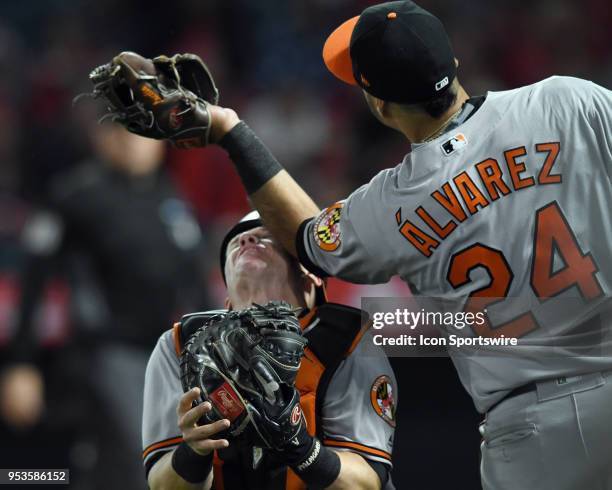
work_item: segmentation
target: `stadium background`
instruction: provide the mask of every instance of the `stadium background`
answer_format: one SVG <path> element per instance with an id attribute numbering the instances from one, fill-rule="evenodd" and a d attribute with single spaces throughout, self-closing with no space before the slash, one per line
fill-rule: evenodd
<path id="1" fill-rule="evenodd" d="M 122 49 L 149 55 L 197 52 L 214 72 L 221 94 L 221 104 L 235 108 L 271 148 L 278 158 L 321 205 L 331 203 L 370 179 L 378 170 L 398 164 L 408 147 L 403 137 L 380 126 L 369 113 L 358 92 L 336 81 L 324 68 L 320 54 L 325 37 L 338 24 L 373 2 L 350 0 L 266 1 L 228 0 L 184 0 L 170 4 L 120 0 L 42 0 L 35 2 L 3 1 L 0 22 L 0 274 L 0 346 L 6 346 L 14 332 L 20 296 L 20 273 L 24 256 L 19 237 L 26 221 L 44 194 L 49 180 L 70 168 L 90 153 L 80 122 L 71 107 L 72 96 L 88 89 L 87 73 Z M 420 4 L 438 15 L 447 27 L 460 63 L 459 76 L 470 95 L 516 87 L 556 74 L 577 76 L 612 86 L 612 11 L 607 0 L 490 1 L 423 0 Z M 448 359 L 393 359 L 401 389 L 394 475 L 397 488 L 446 488 L 450 482 L 457 488 L 478 488 L 478 416 L 462 390 Z M 223 285 L 217 267 L 217 249 L 224 230 L 249 207 L 226 154 L 218 148 L 185 152 L 169 149 L 165 165 L 196 212 L 207 244 L 202 259 L 209 289 L 210 307 L 218 306 L 224 298 Z M 3 426 L 0 441 L 0 461 L 26 468 L 96 464 L 95 449 L 87 460 L 63 434 L 67 424 L 44 430 L 15 431 Z M 72 336 L 71 312 L 72 285 L 60 276 L 49 281 L 36 319 L 40 340 L 48 350 L 59 349 Z M 335 282 L 331 286 L 332 299 L 358 305 L 360 296 L 406 294 L 405 286 L 396 281 L 384 286 L 358 287 Z"/>

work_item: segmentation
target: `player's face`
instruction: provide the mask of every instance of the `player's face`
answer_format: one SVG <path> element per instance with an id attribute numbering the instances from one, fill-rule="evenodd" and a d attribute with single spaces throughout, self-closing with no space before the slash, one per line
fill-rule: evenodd
<path id="1" fill-rule="evenodd" d="M 228 244 L 225 268 L 228 291 L 232 291 L 239 281 L 249 281 L 274 280 L 289 281 L 295 274 L 296 264 L 272 237 L 268 230 L 263 227 L 258 227 L 246 231 L 234 237 Z"/>

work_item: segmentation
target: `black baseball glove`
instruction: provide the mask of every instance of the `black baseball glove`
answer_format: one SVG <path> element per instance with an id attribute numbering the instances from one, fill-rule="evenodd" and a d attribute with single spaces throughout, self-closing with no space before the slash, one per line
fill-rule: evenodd
<path id="1" fill-rule="evenodd" d="M 212 76 L 207 67 L 196 54 L 178 54 L 172 57 L 160 56 L 151 60 L 132 52 L 122 52 L 109 63 L 97 67 L 90 73 L 89 77 L 94 86 L 92 94 L 84 94 L 103 99 L 107 105 L 107 113 L 100 121 L 110 119 L 121 124 L 131 132 L 143 136 L 158 139 L 168 139 L 178 148 L 187 148 L 203 146 L 209 143 L 210 125 L 210 115 L 207 104 L 218 104 L 219 94 Z"/>
<path id="2" fill-rule="evenodd" d="M 184 392 L 196 387 L 200 388 L 201 396 L 200 402 L 209 401 L 213 407 L 200 423 L 210 423 L 223 418 L 230 420 L 229 438 L 245 438 L 252 444 L 275 449 L 283 448 L 299 431 L 304 421 L 299 402 L 299 394 L 295 388 L 295 380 L 307 340 L 302 336 L 299 322 L 290 306 L 283 302 L 271 302 L 264 306 L 256 305 L 243 311 L 233 311 L 213 317 L 187 340 L 181 358 L 181 381 Z"/>

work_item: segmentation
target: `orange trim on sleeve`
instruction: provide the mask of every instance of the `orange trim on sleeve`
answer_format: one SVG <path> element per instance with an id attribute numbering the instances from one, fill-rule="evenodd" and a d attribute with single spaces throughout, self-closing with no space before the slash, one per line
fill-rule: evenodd
<path id="1" fill-rule="evenodd" d="M 366 446 L 358 443 L 346 441 L 331 439 L 324 439 L 322 443 L 326 446 L 335 447 L 340 447 L 350 449 L 352 449 L 386 459 L 390 461 L 392 460 L 391 454 L 384 451 Z"/>
<path id="2" fill-rule="evenodd" d="M 144 450 L 142 456 L 144 460 L 151 452 L 161 448 L 167 447 L 179 444 L 184 440 L 180 435 L 179 437 L 169 439 L 155 443 L 149 446 Z"/>
<path id="3" fill-rule="evenodd" d="M 181 323 L 177 322 L 173 324 L 173 334 L 175 350 L 177 356 L 181 356 L 181 349 L 180 328 L 180 324 Z"/>

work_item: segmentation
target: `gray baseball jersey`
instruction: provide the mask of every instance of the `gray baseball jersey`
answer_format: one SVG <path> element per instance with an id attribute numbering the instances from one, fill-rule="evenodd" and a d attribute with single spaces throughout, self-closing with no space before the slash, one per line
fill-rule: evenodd
<path id="1" fill-rule="evenodd" d="M 398 166 L 383 171 L 344 200 L 330 207 L 302 227 L 297 239 L 301 262 L 314 270 L 358 283 L 380 283 L 398 274 L 419 295 L 458 300 L 468 308 L 474 299 L 491 297 L 488 322 L 478 335 L 518 337 L 531 341 L 531 348 L 518 349 L 510 356 L 464 356 L 460 350 L 450 351 L 461 379 L 480 411 L 484 412 L 514 388 L 533 381 L 612 368 L 612 355 L 577 356 L 572 354 L 545 357 L 546 348 L 575 333 L 573 329 L 606 310 L 612 286 L 612 183 L 612 92 L 585 80 L 565 77 L 553 77 L 535 84 L 510 91 L 489 93 L 481 107 L 463 123 L 430 142 L 415 145 Z M 603 330 L 597 323 L 598 346 L 610 347 L 610 321 L 605 321 Z M 525 307 L 507 306 L 513 301 L 497 301 L 507 297 L 523 297 Z M 566 298 L 572 308 L 558 308 Z"/>
<path id="2" fill-rule="evenodd" d="M 389 362 L 382 352 L 375 356 L 369 348 L 367 353 L 362 352 L 365 335 L 354 350 L 343 360 L 331 379 L 322 404 L 321 422 L 324 444 L 337 450 L 353 451 L 369 459 L 381 462 L 390 466 L 395 423 L 395 411 L 398 401 L 397 384 Z M 176 447 L 182 440 L 177 424 L 176 406 L 183 392 L 180 381 L 179 362 L 172 329 L 161 335 L 151 356 L 146 370 L 142 427 L 144 464 L 148 470 L 160 456 Z M 387 489 L 393 488 L 390 480 Z M 317 328 L 313 321 L 312 328 Z"/>

